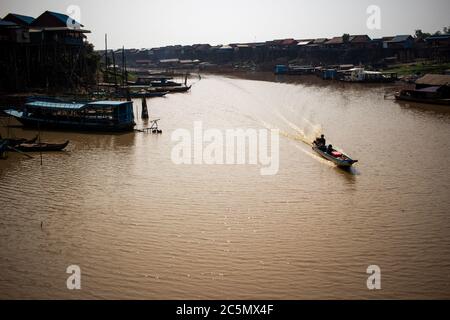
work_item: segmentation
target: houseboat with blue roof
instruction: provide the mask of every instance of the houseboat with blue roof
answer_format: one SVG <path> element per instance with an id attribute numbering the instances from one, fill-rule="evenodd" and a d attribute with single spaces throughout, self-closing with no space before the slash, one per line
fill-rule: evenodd
<path id="1" fill-rule="evenodd" d="M 99 101 L 77 102 L 67 102 L 55 99 L 30 99 L 24 106 L 24 110 L 6 110 L 5 112 L 15 118 L 26 127 L 36 127 L 52 129 L 60 129 L 76 131 L 132 131 L 135 125 L 133 109 L 133 105 L 131 101 Z"/>

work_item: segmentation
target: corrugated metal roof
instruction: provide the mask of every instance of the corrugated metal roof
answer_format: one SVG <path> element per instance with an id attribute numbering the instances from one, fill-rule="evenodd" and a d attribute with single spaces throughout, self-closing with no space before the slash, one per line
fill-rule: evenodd
<path id="1" fill-rule="evenodd" d="M 131 102 L 125 101 L 96 101 L 85 103 L 76 103 L 64 102 L 42 101 L 34 101 L 26 103 L 26 107 L 43 108 L 54 109 L 75 110 L 79 110 L 89 106 L 90 107 L 94 107 L 116 106 L 123 105 Z"/>
<path id="2" fill-rule="evenodd" d="M 351 35 L 349 39 L 349 42 L 354 43 L 365 43 L 370 41 L 372 39 L 366 35 Z"/>
<path id="3" fill-rule="evenodd" d="M 13 16 L 27 24 L 31 24 L 34 20 L 35 18 L 28 16 L 12 13 L 9 14 L 12 16 Z"/>
<path id="4" fill-rule="evenodd" d="M 439 86 L 432 86 L 430 87 L 429 87 L 421 89 L 416 90 L 414 91 L 423 92 L 427 92 L 434 93 L 438 91 L 441 87 Z"/>
<path id="5" fill-rule="evenodd" d="M 59 109 L 69 109 L 74 110 L 83 108 L 86 104 L 78 103 L 64 103 L 60 102 L 40 101 L 33 101 L 26 103 L 27 108 L 28 107 L 44 108 Z"/>
<path id="6" fill-rule="evenodd" d="M 113 106 L 124 105 L 132 102 L 126 101 L 95 101 L 93 102 L 89 102 L 88 105 L 91 106 Z"/>
<path id="7" fill-rule="evenodd" d="M 433 86 L 450 86 L 450 75 L 430 74 L 426 74 L 426 75 L 416 80 L 416 84 L 428 85 Z"/>
<path id="8" fill-rule="evenodd" d="M 343 37 L 333 37 L 332 39 L 326 42 L 326 44 L 342 44 L 343 42 Z"/>
<path id="9" fill-rule="evenodd" d="M 443 40 L 448 39 L 450 38 L 450 34 L 445 34 L 441 35 L 435 35 L 428 37 L 425 39 L 426 41 L 433 40 Z"/>
<path id="10" fill-rule="evenodd" d="M 392 40 L 388 41 L 389 42 L 394 43 L 407 41 L 410 37 L 413 38 L 409 35 L 399 35 L 395 36 Z"/>
<path id="11" fill-rule="evenodd" d="M 71 18 L 65 14 L 49 11 L 47 11 L 47 12 L 55 17 L 62 22 L 62 23 L 67 24 L 71 21 L 73 20 L 74 24 L 79 24 L 77 25 L 84 26 L 77 21 Z"/>

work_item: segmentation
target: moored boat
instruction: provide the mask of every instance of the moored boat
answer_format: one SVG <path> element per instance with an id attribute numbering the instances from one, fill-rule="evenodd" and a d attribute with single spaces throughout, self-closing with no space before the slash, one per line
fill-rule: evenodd
<path id="1" fill-rule="evenodd" d="M 327 160 L 328 160 L 336 164 L 337 166 L 342 167 L 349 167 L 353 165 L 354 163 L 358 162 L 358 160 L 354 160 L 342 153 L 335 150 L 332 151 L 331 154 L 327 152 L 322 150 L 317 146 L 314 143 L 312 149 L 321 156 Z"/>
<path id="2" fill-rule="evenodd" d="M 61 151 L 66 148 L 69 143 L 69 141 L 60 144 L 42 143 L 23 143 L 16 146 L 15 149 L 16 149 L 23 152 L 40 152 L 57 151 Z"/>
<path id="3" fill-rule="evenodd" d="M 147 90 L 150 92 L 161 92 L 172 93 L 185 92 L 191 89 L 191 85 L 187 86 L 185 85 L 181 85 L 183 86 L 171 87 L 151 87 Z"/>
<path id="4" fill-rule="evenodd" d="M 450 105 L 450 75 L 428 74 L 420 78 L 415 81 L 415 89 L 404 89 L 399 92 L 395 94 L 395 99 L 399 100 L 431 104 Z"/>
<path id="5" fill-rule="evenodd" d="M 35 136 L 35 137 L 31 139 L 19 138 L 8 138 L 3 140 L 6 141 L 9 147 L 10 146 L 14 147 L 16 146 L 23 143 L 31 144 L 36 142 L 38 138 L 38 135 Z"/>
<path id="6" fill-rule="evenodd" d="M 162 97 L 169 93 L 168 91 L 159 92 L 155 92 L 149 91 L 143 90 L 145 91 L 130 92 L 130 97 L 133 98 L 149 98 L 158 97 Z"/>
<path id="7" fill-rule="evenodd" d="M 394 95 L 395 99 L 399 101 L 407 101 L 412 102 L 432 104 L 445 105 L 450 105 L 450 98 L 442 98 L 435 92 L 438 90 L 436 86 L 423 89 L 415 90 L 402 90 Z"/>

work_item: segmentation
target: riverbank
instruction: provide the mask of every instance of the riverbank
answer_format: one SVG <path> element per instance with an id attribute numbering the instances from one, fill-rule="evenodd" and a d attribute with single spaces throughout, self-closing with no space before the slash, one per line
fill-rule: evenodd
<path id="1" fill-rule="evenodd" d="M 417 62 L 408 63 L 402 64 L 394 65 L 384 69 L 384 70 L 397 73 L 400 76 L 407 76 L 405 77 L 416 75 L 423 75 L 429 73 L 439 74 L 450 73 L 450 62 L 446 63 L 442 63 L 430 61 L 419 61 Z"/>

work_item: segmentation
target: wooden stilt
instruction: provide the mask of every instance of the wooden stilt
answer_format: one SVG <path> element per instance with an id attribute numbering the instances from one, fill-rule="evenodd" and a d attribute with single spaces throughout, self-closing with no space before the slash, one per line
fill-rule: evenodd
<path id="1" fill-rule="evenodd" d="M 147 106 L 146 99 L 144 96 L 142 99 L 142 107 L 141 118 L 143 119 L 147 119 L 149 118 L 148 114 L 148 110 Z"/>

